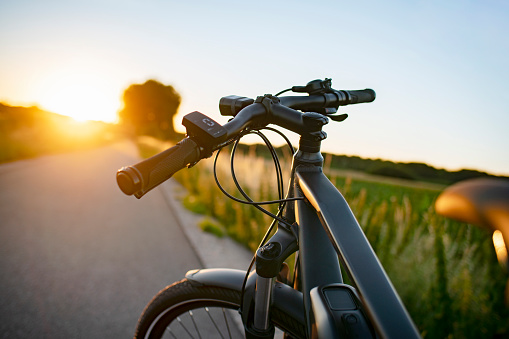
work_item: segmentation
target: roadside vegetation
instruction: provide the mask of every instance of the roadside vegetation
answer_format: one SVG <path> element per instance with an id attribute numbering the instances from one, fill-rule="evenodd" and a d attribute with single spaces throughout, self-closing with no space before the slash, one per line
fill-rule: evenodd
<path id="1" fill-rule="evenodd" d="M 324 166 L 332 170 L 338 170 L 344 173 L 348 171 L 357 177 L 361 172 L 364 176 L 371 174 L 376 176 L 378 181 L 382 177 L 394 179 L 403 179 L 407 182 L 424 182 L 427 184 L 434 183 L 442 187 L 467 179 L 482 177 L 497 177 L 485 172 L 469 169 L 463 169 L 455 171 L 450 171 L 443 169 L 439 169 L 424 163 L 409 163 L 395 162 L 388 160 L 363 158 L 356 156 L 339 155 L 324 153 L 325 161 Z M 247 153 L 247 148 L 255 148 L 251 152 L 267 159 L 270 159 L 270 154 L 264 145 L 247 146 L 249 145 L 240 145 L 239 149 L 243 150 Z M 283 147 L 279 147 L 277 151 L 279 155 L 283 155 L 287 150 Z"/>
<path id="2" fill-rule="evenodd" d="M 173 139 L 183 137 L 174 131 L 173 124 L 173 117 L 176 113 L 181 101 L 179 93 L 170 85 L 165 85 L 153 80 L 149 80 L 142 84 L 133 84 L 127 87 L 123 95 L 124 106 L 119 110 L 119 123 L 115 124 L 98 121 L 89 121 L 79 122 L 69 117 L 42 110 L 36 106 L 28 107 L 18 107 L 0 103 L 0 163 L 35 157 L 42 155 L 80 150 L 100 146 L 126 137 L 135 138 L 141 135 L 150 135 L 162 139 Z"/>
<path id="3" fill-rule="evenodd" d="M 94 121 L 78 122 L 71 118 L 42 110 L 36 107 L 14 107 L 0 103 L 0 163 L 35 157 L 42 155 L 73 151 L 96 147 L 119 139 L 122 135 L 117 125 Z"/>

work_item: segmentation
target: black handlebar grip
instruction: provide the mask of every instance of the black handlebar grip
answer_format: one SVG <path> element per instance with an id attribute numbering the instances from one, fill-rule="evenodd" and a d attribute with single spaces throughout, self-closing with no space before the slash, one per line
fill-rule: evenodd
<path id="1" fill-rule="evenodd" d="M 118 186 L 125 195 L 135 195 L 138 199 L 152 189 L 168 179 L 175 173 L 190 164 L 200 160 L 199 146 L 191 139 L 187 138 L 180 141 L 177 145 L 166 150 L 150 158 L 131 166 L 124 167 L 118 170 L 116 177 Z"/>
<path id="2" fill-rule="evenodd" d="M 349 104 L 364 103 L 371 102 L 375 100 L 376 96 L 376 94 L 374 90 L 370 89 L 366 89 L 362 90 L 355 90 L 347 91 L 350 97 Z"/>

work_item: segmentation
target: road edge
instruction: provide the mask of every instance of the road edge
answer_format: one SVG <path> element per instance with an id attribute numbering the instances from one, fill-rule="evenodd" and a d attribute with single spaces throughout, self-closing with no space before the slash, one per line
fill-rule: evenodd
<path id="1" fill-rule="evenodd" d="M 187 193 L 184 187 L 180 185 L 177 181 L 172 178 L 160 185 L 160 189 L 169 207 L 175 216 L 176 221 L 189 241 L 204 268 L 231 268 L 243 270 L 247 270 L 253 255 L 253 253 L 227 236 L 219 237 L 203 231 L 198 226 L 199 222 L 206 217 L 192 212 L 183 207 L 180 201 Z"/>

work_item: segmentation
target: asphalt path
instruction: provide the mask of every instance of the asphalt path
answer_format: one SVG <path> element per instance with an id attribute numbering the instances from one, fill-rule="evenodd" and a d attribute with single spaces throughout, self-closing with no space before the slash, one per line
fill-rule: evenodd
<path id="1" fill-rule="evenodd" d="M 139 161 L 134 145 L 127 143 L 119 143 L 107 147 L 75 153 L 49 156 L 0 165 L 0 338 L 132 338 L 138 317 L 151 297 L 169 283 L 181 279 L 187 270 L 201 267 L 200 261 L 175 219 L 162 190 L 156 189 L 139 200 L 123 195 L 115 184 L 115 173 L 119 167 Z"/>

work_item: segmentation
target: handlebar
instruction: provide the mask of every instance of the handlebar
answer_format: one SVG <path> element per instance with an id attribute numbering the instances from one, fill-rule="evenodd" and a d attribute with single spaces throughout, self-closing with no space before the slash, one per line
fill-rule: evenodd
<path id="1" fill-rule="evenodd" d="M 316 95 L 302 96 L 285 96 L 280 98 L 280 103 L 285 106 L 290 108 L 307 111 L 313 111 L 322 108 L 332 108 L 340 106 L 345 106 L 350 104 L 365 103 L 374 101 L 376 97 L 375 91 L 371 89 L 366 89 L 362 90 L 348 90 L 333 91 L 329 93 L 324 93 Z M 219 106 L 221 114 L 225 116 L 235 116 L 242 110 L 255 102 L 253 99 L 233 95 L 221 98 Z"/>
<path id="2" fill-rule="evenodd" d="M 362 90 L 345 91 L 350 95 L 351 100 L 350 98 L 349 103 L 351 104 L 362 103 L 366 103 L 374 101 L 376 97 L 376 94 L 374 90 L 370 89 L 366 89 Z"/>
<path id="3" fill-rule="evenodd" d="M 309 133 L 311 129 L 317 127 L 309 123 L 304 112 L 316 112 L 324 115 L 321 119 L 322 125 L 328 122 L 327 117 L 336 112 L 338 106 L 375 101 L 375 92 L 371 89 L 350 91 L 342 90 L 334 90 L 330 88 L 330 78 L 324 81 L 314 80 L 306 86 L 293 86 L 294 92 L 308 92 L 309 96 L 292 96 L 276 97 L 267 95 L 253 99 L 237 96 L 229 96 L 221 98 L 219 106 L 222 115 L 235 116 L 223 126 L 197 111 L 186 115 L 182 121 L 187 130 L 187 137 L 174 146 L 152 157 L 132 166 L 123 167 L 117 173 L 117 182 L 123 193 L 140 198 L 152 189 L 171 177 L 175 173 L 185 167 L 211 155 L 215 151 L 237 137 L 247 128 L 260 128 L 272 123 L 302 135 Z"/>
<path id="4" fill-rule="evenodd" d="M 348 91 L 346 90 L 334 91 L 331 93 L 325 93 L 320 95 L 300 96 L 289 96 L 281 98 L 281 103 L 286 106 L 293 108 L 307 111 L 309 109 L 314 109 L 318 107 L 329 108 L 340 106 L 345 106 L 350 104 L 365 103 L 374 101 L 376 97 L 374 89 L 365 89 L 363 90 Z"/>
<path id="5" fill-rule="evenodd" d="M 129 195 L 135 195 L 138 199 L 152 189 L 168 179 L 174 174 L 188 165 L 196 162 L 200 160 L 199 146 L 191 139 L 185 138 L 176 145 L 150 158 L 131 166 L 121 168 L 117 173 L 117 184 L 124 194 Z"/>

